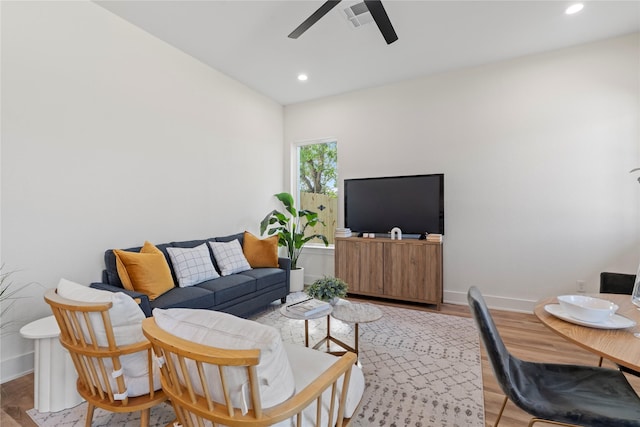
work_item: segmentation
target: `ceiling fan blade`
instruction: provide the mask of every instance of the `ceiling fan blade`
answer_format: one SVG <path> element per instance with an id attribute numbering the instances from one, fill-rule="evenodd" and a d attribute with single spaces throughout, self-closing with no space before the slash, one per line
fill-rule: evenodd
<path id="1" fill-rule="evenodd" d="M 317 10 L 310 16 L 292 32 L 287 36 L 290 38 L 296 39 L 306 31 L 320 19 L 325 15 L 338 4 L 342 0 L 328 0 Z"/>
<path id="2" fill-rule="evenodd" d="M 388 45 L 399 39 L 382 4 L 380 0 L 363 0 L 369 10 L 380 31 Z"/>

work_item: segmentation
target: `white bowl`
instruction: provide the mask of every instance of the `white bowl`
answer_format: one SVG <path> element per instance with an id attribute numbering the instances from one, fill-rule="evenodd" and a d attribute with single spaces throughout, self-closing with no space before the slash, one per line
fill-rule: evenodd
<path id="1" fill-rule="evenodd" d="M 595 323 L 603 322 L 615 313 L 619 307 L 612 302 L 605 300 L 584 295 L 563 295 L 557 297 L 559 303 L 564 312 L 572 317 L 583 321 Z"/>

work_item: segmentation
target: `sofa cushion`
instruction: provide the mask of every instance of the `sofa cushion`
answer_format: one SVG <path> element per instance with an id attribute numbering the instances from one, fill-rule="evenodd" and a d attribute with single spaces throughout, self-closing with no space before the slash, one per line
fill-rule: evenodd
<path id="1" fill-rule="evenodd" d="M 71 300 L 90 303 L 105 302 L 111 302 L 112 306 L 109 311 L 114 337 L 117 345 L 122 346 L 147 341 L 143 334 L 141 324 L 145 316 L 135 301 L 127 295 L 121 292 L 112 292 L 95 289 L 72 282 L 63 278 L 59 282 L 57 289 L 58 295 Z M 120 357 L 129 397 L 138 396 L 149 393 L 147 350 Z M 101 346 L 108 346 L 104 325 L 100 313 L 90 313 L 89 318 L 96 334 L 96 343 Z M 154 372 L 154 390 L 160 389 L 159 372 Z M 105 358 L 103 361 L 107 370 L 113 371 L 113 364 L 110 358 Z M 109 381 L 112 389 L 117 390 L 117 385 L 115 379 Z"/>
<path id="2" fill-rule="evenodd" d="M 125 289 L 134 290 L 148 295 L 151 301 L 174 287 L 174 284 L 170 269 L 164 254 L 157 248 L 149 242 L 146 242 L 139 253 L 116 249 L 113 251 L 115 255 L 117 268 L 119 276 Z"/>
<path id="3" fill-rule="evenodd" d="M 209 249 L 207 245 L 204 243 L 193 248 L 184 248 L 168 247 L 167 250 L 171 259 L 174 271 L 180 287 L 186 287 L 219 277 L 219 275 L 215 269 L 212 262 Z"/>
<path id="4" fill-rule="evenodd" d="M 216 305 L 220 305 L 246 295 L 249 295 L 257 291 L 256 279 L 242 274 L 234 274 L 229 276 L 225 276 L 198 284 L 196 287 L 215 293 L 215 301 Z"/>
<path id="5" fill-rule="evenodd" d="M 151 308 L 184 308 L 205 309 L 209 309 L 214 307 L 216 303 L 216 298 L 214 293 L 208 290 L 200 288 L 200 284 L 185 288 L 181 288 L 177 287 L 167 292 L 150 302 Z"/>
<path id="6" fill-rule="evenodd" d="M 123 284 L 120 279 L 117 268 L 116 255 L 115 257 L 114 249 L 107 249 L 104 254 L 105 270 L 103 273 L 103 278 L 105 282 L 111 285 L 124 288 Z M 165 257 L 169 263 L 168 252 L 167 254 L 166 249 L 170 244 L 159 244 L 155 245 L 165 256 Z M 141 251 L 142 247 L 132 247 L 132 248 L 123 249 L 128 252 L 135 252 L 137 253 Z"/>
<path id="7" fill-rule="evenodd" d="M 286 271 L 279 268 L 258 268 L 247 271 L 240 273 L 244 276 L 248 276 L 254 278 L 256 281 L 256 289 L 261 290 L 278 283 L 286 282 Z"/>
<path id="8" fill-rule="evenodd" d="M 258 238 L 249 232 L 245 231 L 244 236 L 244 242 L 242 247 L 244 255 L 252 268 L 270 267 L 277 268 L 278 266 L 278 236 L 276 235 L 263 239 Z"/>
<path id="9" fill-rule="evenodd" d="M 295 383 L 292 371 L 279 333 L 275 328 L 221 312 L 185 309 L 174 309 L 168 310 L 154 309 L 153 313 L 155 320 L 160 328 L 183 339 L 217 348 L 243 350 L 260 349 L 260 363 L 256 366 L 262 404 L 264 408 L 272 407 L 288 399 L 295 391 Z M 245 368 L 228 367 L 225 371 L 233 405 L 240 408 L 251 405 L 243 391 L 248 381 Z M 204 369 L 213 393 L 212 398 L 218 402 L 224 402 L 224 397 L 220 390 L 220 380 L 217 367 L 205 364 Z M 197 368 L 190 364 L 188 370 L 197 392 L 202 394 Z"/>
<path id="10" fill-rule="evenodd" d="M 252 269 L 247 261 L 242 251 L 242 247 L 237 239 L 227 242 L 209 242 L 222 276 L 226 276 Z"/>

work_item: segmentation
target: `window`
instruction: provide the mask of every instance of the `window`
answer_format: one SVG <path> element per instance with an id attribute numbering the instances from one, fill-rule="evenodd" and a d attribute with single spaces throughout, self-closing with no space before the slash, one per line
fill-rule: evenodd
<path id="1" fill-rule="evenodd" d="M 326 236 L 330 245 L 334 244 L 335 229 L 337 225 L 337 203 L 338 199 L 337 176 L 337 143 L 334 139 L 297 144 L 297 169 L 298 173 L 296 187 L 300 208 L 316 212 L 325 225 L 320 224 L 312 230 L 307 230 L 311 234 L 322 234 Z M 320 243 L 320 240 L 313 240 L 309 243 Z"/>

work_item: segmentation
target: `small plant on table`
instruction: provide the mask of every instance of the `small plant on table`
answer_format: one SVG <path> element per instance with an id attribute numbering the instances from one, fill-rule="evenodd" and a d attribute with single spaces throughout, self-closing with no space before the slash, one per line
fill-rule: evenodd
<path id="1" fill-rule="evenodd" d="M 340 298 L 346 297 L 348 289 L 348 284 L 339 278 L 331 277 L 325 277 L 314 282 L 306 289 L 306 294 L 313 298 L 334 303 Z"/>

